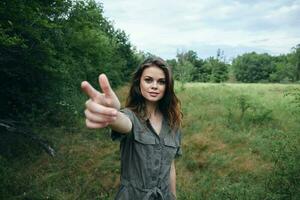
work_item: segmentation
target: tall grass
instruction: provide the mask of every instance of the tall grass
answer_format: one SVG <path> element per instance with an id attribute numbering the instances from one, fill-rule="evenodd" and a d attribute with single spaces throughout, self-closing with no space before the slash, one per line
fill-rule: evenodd
<path id="1" fill-rule="evenodd" d="M 184 115 L 183 132 L 183 156 L 176 160 L 177 178 L 177 191 L 178 199 L 213 200 L 225 199 L 256 200 L 266 199 L 267 200 L 300 199 L 299 183 L 300 173 L 300 114 L 299 98 L 300 85 L 262 84 L 215 84 L 187 83 L 184 90 L 176 89 L 181 102 Z M 57 152 L 56 156 L 52 158 L 35 147 L 31 144 L 23 147 L 23 156 L 13 159 L 0 155 L 0 162 L 0 199 L 107 199 L 113 199 L 118 187 L 120 171 L 119 150 L 119 143 L 110 141 L 109 130 L 87 130 L 84 125 L 83 115 L 80 120 L 72 127 L 54 128 L 50 127 L 39 127 L 34 130 L 52 143 Z M 128 88 L 124 87 L 118 90 L 118 95 L 124 103 Z"/>
<path id="2" fill-rule="evenodd" d="M 185 136 L 184 143 L 185 156 L 177 162 L 179 171 L 179 199 L 299 199 L 300 178 L 299 119 L 296 95 L 287 95 L 299 87 L 298 85 L 262 84 L 189 84 L 185 90 L 178 94 L 182 102 L 185 118 L 183 131 Z M 184 181 L 188 175 L 192 177 L 189 181 Z"/>

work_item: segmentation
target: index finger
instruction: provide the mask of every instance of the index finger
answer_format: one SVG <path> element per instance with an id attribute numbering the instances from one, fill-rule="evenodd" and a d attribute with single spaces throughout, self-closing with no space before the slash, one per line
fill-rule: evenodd
<path id="1" fill-rule="evenodd" d="M 104 96 L 111 96 L 112 91 L 113 92 L 108 79 L 105 74 L 100 74 L 98 81 L 99 79 L 99 83 L 103 93 L 106 95 Z"/>
<path id="2" fill-rule="evenodd" d="M 85 92 L 92 100 L 96 100 L 96 98 L 99 94 L 99 92 L 90 85 L 87 81 L 83 81 L 81 84 L 81 87 L 84 93 Z"/>

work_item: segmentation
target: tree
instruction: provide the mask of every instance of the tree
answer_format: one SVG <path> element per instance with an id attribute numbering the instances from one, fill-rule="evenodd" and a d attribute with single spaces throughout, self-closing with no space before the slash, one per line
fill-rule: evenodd
<path id="1" fill-rule="evenodd" d="M 239 81 L 244 82 L 259 82 L 264 81 L 262 82 L 270 81 L 270 76 L 275 70 L 275 66 L 271 56 L 265 53 L 266 54 L 258 54 L 254 52 L 250 53 L 247 53 L 237 57 L 237 58 L 233 60 L 233 64 L 232 65 L 236 79 Z"/>
<path id="2" fill-rule="evenodd" d="M 211 57 L 206 60 L 205 59 L 205 63 L 203 67 L 207 73 L 206 81 L 214 82 L 218 82 L 217 83 L 226 81 L 228 78 L 228 65 L 221 61 L 212 57 Z"/>
<path id="3" fill-rule="evenodd" d="M 78 113 L 83 107 L 82 103 L 84 98 L 79 88 L 81 80 L 87 80 L 96 85 L 98 73 L 105 73 L 110 77 L 113 88 L 129 80 L 129 75 L 134 69 L 139 61 L 132 50 L 128 37 L 124 31 L 115 29 L 112 25 L 103 15 L 103 7 L 92 0 L 81 1 L 61 0 L 40 1 L 36 0 L 30 1 L 2 0 L 0 4 L 1 23 L 0 28 L 0 53 L 1 57 L 0 78 L 1 87 L 0 114 L 2 118 L 7 118 L 19 116 L 19 119 L 28 120 L 28 115 L 37 119 L 56 124 L 65 123 L 70 120 L 74 119 L 74 113 Z"/>
<path id="4" fill-rule="evenodd" d="M 293 51 L 292 56 L 293 54 L 292 58 L 293 57 L 291 60 L 292 63 L 295 67 L 295 79 L 296 81 L 300 81 L 300 44 L 296 45 L 296 47 L 293 47 Z"/>
<path id="5" fill-rule="evenodd" d="M 66 11 L 70 5 L 69 1 L 56 0 L 48 1 L 31 1 L 29 5 L 27 1 L 3 0 L 0 4 L 0 16 L 1 14 L 0 25 L 1 32 L 0 39 L 0 46 L 1 64 L 0 71 L 1 89 L 0 93 L 1 99 L 1 105 L 0 114 L 2 118 L 13 117 L 15 118 L 25 113 L 30 113 L 38 107 L 43 109 L 51 100 L 49 93 L 52 93 L 52 98 L 59 96 L 55 88 L 51 86 L 51 82 L 55 82 L 56 78 L 56 68 L 55 47 L 52 38 L 60 37 L 59 28 L 56 22 L 66 15 Z"/>
<path id="6" fill-rule="evenodd" d="M 193 75 L 195 71 L 195 68 L 191 61 L 188 59 L 191 59 L 190 54 L 182 53 L 178 53 L 177 56 L 178 61 L 174 69 L 174 73 L 175 79 L 177 79 L 181 84 L 181 89 L 184 89 L 185 84 L 190 81 L 192 81 Z"/>
<path id="7" fill-rule="evenodd" d="M 270 74 L 270 81 L 273 82 L 291 82 L 295 81 L 295 68 L 289 61 L 288 55 L 282 55 L 274 57 L 273 56 L 273 61 L 275 66 L 275 70 L 274 72 Z"/>

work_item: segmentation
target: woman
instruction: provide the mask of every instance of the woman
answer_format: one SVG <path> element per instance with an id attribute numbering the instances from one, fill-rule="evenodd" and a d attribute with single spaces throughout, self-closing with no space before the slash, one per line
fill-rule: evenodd
<path id="1" fill-rule="evenodd" d="M 102 128 L 108 126 L 113 130 L 111 136 L 113 140 L 120 140 L 121 158 L 121 185 L 116 197 L 117 200 L 139 200 L 158 199 L 167 200 L 176 199 L 176 174 L 174 161 L 175 157 L 181 155 L 181 134 L 179 130 L 181 123 L 182 115 L 180 109 L 180 102 L 177 98 L 174 92 L 174 83 L 170 68 L 161 58 L 148 58 L 140 65 L 133 75 L 132 83 L 130 89 L 125 108 L 119 111 L 120 103 L 117 97 L 111 88 L 105 74 L 99 75 L 99 82 L 103 93 L 98 92 L 87 82 L 82 82 L 82 89 L 90 98 L 86 103 L 86 108 L 85 112 L 86 120 L 86 126 L 89 128 Z"/>

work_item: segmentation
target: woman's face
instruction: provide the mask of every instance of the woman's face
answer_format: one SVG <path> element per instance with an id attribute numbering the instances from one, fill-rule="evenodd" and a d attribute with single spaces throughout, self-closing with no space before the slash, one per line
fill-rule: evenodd
<path id="1" fill-rule="evenodd" d="M 163 98 L 165 92 L 166 86 L 166 79 L 163 70 L 158 67 L 154 65 L 150 66 L 145 69 L 144 70 L 140 79 L 140 88 L 142 96 L 147 100 L 145 101 L 153 102 L 157 102 L 161 99 Z"/>

